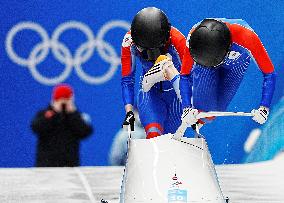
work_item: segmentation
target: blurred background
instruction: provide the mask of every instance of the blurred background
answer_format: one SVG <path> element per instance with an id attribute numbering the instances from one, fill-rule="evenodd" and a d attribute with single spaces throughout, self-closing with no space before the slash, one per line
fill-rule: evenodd
<path id="1" fill-rule="evenodd" d="M 124 115 L 124 109 L 121 96 L 120 73 L 120 47 L 125 32 L 129 29 L 133 16 L 144 7 L 153 6 L 160 8 L 166 13 L 173 25 L 186 35 L 192 26 L 207 17 L 242 19 L 246 21 L 254 30 L 258 34 L 271 58 L 278 75 L 276 89 L 273 100 L 271 118 L 264 126 L 260 126 L 248 118 L 221 118 L 201 129 L 207 139 L 214 162 L 220 164 L 251 162 L 265 160 L 273 158 L 283 150 L 284 121 L 284 103 L 282 98 L 284 85 L 284 34 L 284 4 L 282 0 L 272 1 L 268 0 L 256 1 L 239 0 L 235 1 L 216 0 L 208 1 L 193 0 L 187 1 L 180 0 L 170 1 L 124 1 L 93 1 L 89 0 L 79 1 L 72 0 L 66 1 L 45 0 L 7 1 L 1 0 L 0 23 L 0 64 L 2 72 L 0 76 L 1 109 L 0 136 L 0 167 L 31 167 L 35 165 L 36 139 L 30 128 L 31 121 L 38 110 L 47 106 L 51 98 L 51 92 L 54 85 L 64 82 L 72 85 L 76 93 L 75 98 L 76 105 L 79 110 L 88 114 L 95 129 L 94 134 L 81 142 L 81 166 L 95 166 L 108 165 L 108 156 L 115 134 L 120 130 Z M 262 75 L 255 64 L 251 63 L 240 88 L 229 107 L 228 111 L 243 111 L 248 112 L 258 107 L 261 95 Z M 57 48 L 51 48 L 55 43 Z"/>

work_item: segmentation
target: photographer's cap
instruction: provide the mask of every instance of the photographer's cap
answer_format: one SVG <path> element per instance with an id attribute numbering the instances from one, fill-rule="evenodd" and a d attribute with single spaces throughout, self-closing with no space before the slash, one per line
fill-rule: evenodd
<path id="1" fill-rule="evenodd" d="M 70 99 L 73 95 L 73 89 L 70 85 L 66 84 L 60 84 L 58 85 L 53 88 L 52 99 L 53 100 L 55 101 L 61 99 Z"/>

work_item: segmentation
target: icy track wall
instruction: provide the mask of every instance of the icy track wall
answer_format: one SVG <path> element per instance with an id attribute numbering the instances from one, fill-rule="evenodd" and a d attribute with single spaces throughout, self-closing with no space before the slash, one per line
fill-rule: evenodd
<path id="1" fill-rule="evenodd" d="M 113 137 L 120 127 L 124 114 L 121 96 L 120 77 L 120 45 L 123 37 L 134 15 L 141 9 L 148 6 L 155 6 L 164 10 L 173 25 L 186 35 L 192 26 L 206 17 L 239 18 L 246 20 L 259 36 L 269 53 L 278 73 L 277 87 L 273 101 L 274 105 L 281 97 L 284 84 L 283 80 L 284 48 L 283 22 L 284 3 L 280 1 L 250 1 L 242 0 L 233 2 L 224 0 L 214 1 L 136 1 L 132 4 L 127 1 L 70 1 L 1 1 L 0 25 L 1 81 L 1 97 L 0 160 L 0 167 L 29 167 L 34 165 L 36 140 L 29 127 L 31 119 L 38 110 L 45 107 L 48 103 L 53 85 L 59 82 L 66 82 L 74 86 L 76 96 L 75 101 L 80 110 L 90 115 L 96 132 L 81 144 L 81 165 L 107 165 L 107 158 Z M 250 118 L 220 118 L 205 128 L 202 132 L 207 138 L 213 159 L 217 163 L 240 163 L 245 156 L 243 145 L 248 135 L 252 129 L 258 127 Z M 228 110 L 233 111 L 248 111 L 257 107 L 260 100 L 262 80 L 262 76 L 253 62 L 249 68 L 238 92 Z M 52 43 L 56 43 L 60 45 L 58 50 L 53 50 Z"/>

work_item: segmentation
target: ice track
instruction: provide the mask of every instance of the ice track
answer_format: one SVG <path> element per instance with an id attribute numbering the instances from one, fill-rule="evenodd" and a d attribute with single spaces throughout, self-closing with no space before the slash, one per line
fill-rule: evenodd
<path id="1" fill-rule="evenodd" d="M 122 167 L 81 167 L 79 168 L 36 168 L 14 169 L 0 169 L 0 202 L 19 203 L 82 203 L 99 202 L 103 198 L 109 201 L 109 203 L 118 203 L 118 199 L 123 169 Z M 272 161 L 251 164 L 239 165 L 220 165 L 216 166 L 217 171 L 222 189 L 225 196 L 229 196 L 232 203 L 284 203 L 284 155 Z"/>

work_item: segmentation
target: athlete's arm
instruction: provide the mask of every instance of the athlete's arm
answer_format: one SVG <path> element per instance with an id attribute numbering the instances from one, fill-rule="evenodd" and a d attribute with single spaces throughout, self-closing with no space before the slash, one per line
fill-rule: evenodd
<path id="1" fill-rule="evenodd" d="M 123 39 L 121 51 L 121 55 L 122 73 L 121 85 L 122 87 L 122 96 L 125 107 L 125 111 L 128 112 L 133 110 L 134 98 L 134 94 L 135 74 L 135 68 L 134 59 L 131 54 L 131 49 L 132 41 L 130 33 L 131 32 L 127 32 Z"/>
<path id="2" fill-rule="evenodd" d="M 190 76 L 191 71 L 193 64 L 193 60 L 190 54 L 189 50 L 189 46 L 190 32 L 186 41 L 186 45 L 184 48 L 183 53 L 184 51 L 183 56 L 182 63 L 180 75 L 180 84 L 179 89 L 180 87 L 180 92 L 181 96 L 182 104 L 183 109 L 192 106 L 191 102 L 192 92 L 192 82 Z"/>
<path id="3" fill-rule="evenodd" d="M 181 61 L 183 60 L 184 50 L 186 46 L 186 41 L 185 37 L 179 30 L 174 27 L 171 27 L 170 36 L 171 42 L 172 44 L 175 48 L 176 49 L 181 60 Z"/>
<path id="4" fill-rule="evenodd" d="M 262 97 L 261 101 L 260 106 L 264 106 L 269 108 L 270 106 L 274 91 L 275 87 L 275 81 L 276 77 L 273 64 L 272 63 L 267 52 L 266 51 L 261 41 L 255 32 L 249 29 L 237 24 L 227 24 L 231 32 L 232 40 L 234 42 L 242 46 L 250 51 L 252 56 L 255 60 L 260 70 L 262 71 L 264 78 L 262 89 Z"/>

